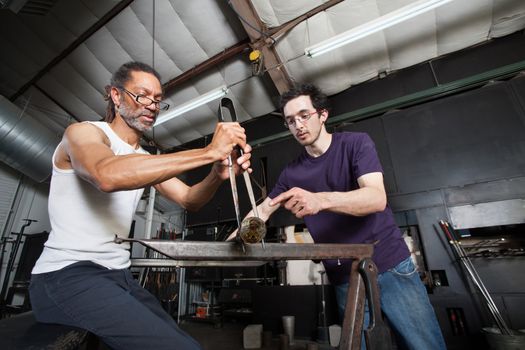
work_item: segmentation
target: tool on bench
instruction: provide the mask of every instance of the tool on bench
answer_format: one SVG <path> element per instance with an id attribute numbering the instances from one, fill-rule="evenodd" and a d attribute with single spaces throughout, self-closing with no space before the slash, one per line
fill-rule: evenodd
<path id="1" fill-rule="evenodd" d="M 380 299 L 379 288 L 377 284 L 377 268 L 370 258 L 364 258 L 359 264 L 359 271 L 364 282 L 369 313 L 369 325 L 364 331 L 366 345 L 366 349 L 371 350 L 391 350 L 391 339 L 388 326 L 383 321 L 380 305 Z"/>
<path id="2" fill-rule="evenodd" d="M 245 243 L 255 243 L 262 242 L 264 248 L 264 238 L 266 233 L 266 229 L 264 221 L 260 219 L 258 213 L 249 173 L 247 171 L 243 171 L 243 176 L 254 216 L 241 220 L 239 205 L 239 200 L 235 175 L 233 164 L 232 157 L 231 154 L 228 158 L 229 175 L 237 223 L 238 224 L 237 239 Z M 237 119 L 235 109 L 232 101 L 228 98 L 222 98 L 220 103 L 218 116 L 219 122 L 224 122 L 224 117 L 223 113 L 226 108 L 228 110 L 232 121 L 236 123 Z M 236 147 L 235 151 L 239 152 L 239 156 L 243 156 L 243 151 L 240 147 Z"/>

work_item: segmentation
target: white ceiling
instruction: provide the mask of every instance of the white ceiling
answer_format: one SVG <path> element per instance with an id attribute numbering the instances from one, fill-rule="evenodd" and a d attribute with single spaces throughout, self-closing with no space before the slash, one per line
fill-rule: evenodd
<path id="1" fill-rule="evenodd" d="M 137 60 L 151 64 L 161 73 L 163 84 L 247 38 L 243 25 L 227 0 L 135 0 L 96 32 L 81 42 L 75 50 L 57 62 L 14 102 L 59 135 L 69 123 L 87 120 L 100 120 L 105 113 L 104 88 L 113 73 L 124 61 Z M 410 3 L 415 0 L 346 0 L 302 22 L 277 40 L 275 50 L 293 82 L 315 82 L 330 95 L 375 77 L 380 73 L 398 70 L 497 37 L 503 36 L 525 28 L 525 0 L 455 0 L 437 9 L 319 57 L 310 58 L 303 55 L 306 47 L 378 17 Z M 53 7 L 46 15 L 17 14 L 7 9 L 0 10 L 0 94 L 9 99 L 120 2 L 113 0 L 51 0 Z M 268 78 L 253 75 L 247 51 L 217 65 L 205 73 L 167 91 L 167 102 L 175 106 L 222 85 L 230 86 L 230 98 L 234 101 L 240 121 L 259 117 L 276 110 L 277 90 Z M 169 148 L 212 133 L 215 125 L 218 102 L 213 102 L 158 126 L 150 135 L 162 148 Z M 265 26 L 272 28 L 291 20 L 325 2 L 317 0 L 251 0 L 253 7 Z"/>

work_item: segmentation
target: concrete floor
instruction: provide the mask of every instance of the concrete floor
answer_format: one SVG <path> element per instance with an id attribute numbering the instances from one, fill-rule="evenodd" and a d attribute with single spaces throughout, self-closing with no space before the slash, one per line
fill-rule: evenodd
<path id="1" fill-rule="evenodd" d="M 179 326 L 197 340 L 205 350 L 240 350 L 244 349 L 243 344 L 243 330 L 246 325 L 241 323 L 224 322 L 220 328 L 216 328 L 213 324 L 200 322 L 188 321 L 183 321 Z M 313 341 L 301 339 L 296 339 L 294 345 L 287 348 L 287 350 L 306 350 L 309 344 L 313 344 Z M 281 349 L 279 342 L 279 335 L 274 335 L 270 344 L 263 344 L 262 350 L 277 350 Z M 335 348 L 325 345 L 316 343 L 319 350 L 330 350 Z"/>

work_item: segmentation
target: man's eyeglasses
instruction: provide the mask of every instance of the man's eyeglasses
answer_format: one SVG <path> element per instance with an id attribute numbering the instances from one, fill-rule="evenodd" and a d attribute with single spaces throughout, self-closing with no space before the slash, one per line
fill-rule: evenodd
<path id="1" fill-rule="evenodd" d="M 157 101 L 149 98 L 143 95 L 137 94 L 135 94 L 123 88 L 121 88 L 121 90 L 127 93 L 138 103 L 144 106 L 150 106 L 151 104 L 155 104 L 158 109 L 164 111 L 168 110 L 170 106 L 166 103 L 161 101 Z"/>
<path id="2" fill-rule="evenodd" d="M 284 125 L 288 129 L 296 126 L 297 122 L 300 121 L 302 125 L 303 124 L 311 118 L 314 114 L 319 113 L 317 112 L 319 111 L 316 110 L 309 112 L 308 111 L 304 111 L 299 113 L 294 116 L 289 117 L 285 117 Z"/>

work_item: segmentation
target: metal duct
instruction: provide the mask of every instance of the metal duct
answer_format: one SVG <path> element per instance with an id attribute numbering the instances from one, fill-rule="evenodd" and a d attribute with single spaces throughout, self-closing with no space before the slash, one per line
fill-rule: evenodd
<path id="1" fill-rule="evenodd" d="M 42 182 L 48 178 L 51 174 L 52 166 L 52 157 L 54 150 L 60 141 L 59 137 L 55 135 L 41 123 L 23 111 L 4 97 L 0 95 L 0 160 L 25 175 L 38 182 Z"/>

